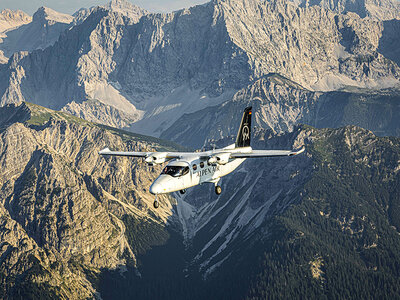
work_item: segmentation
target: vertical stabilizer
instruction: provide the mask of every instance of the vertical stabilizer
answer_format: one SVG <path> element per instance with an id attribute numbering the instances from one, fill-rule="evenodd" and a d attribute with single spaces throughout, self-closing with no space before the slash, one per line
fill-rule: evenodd
<path id="1" fill-rule="evenodd" d="M 250 147 L 251 129 L 251 123 L 252 107 L 246 107 L 244 111 L 241 122 L 239 130 L 237 136 L 235 145 L 237 148 L 244 147 Z"/>

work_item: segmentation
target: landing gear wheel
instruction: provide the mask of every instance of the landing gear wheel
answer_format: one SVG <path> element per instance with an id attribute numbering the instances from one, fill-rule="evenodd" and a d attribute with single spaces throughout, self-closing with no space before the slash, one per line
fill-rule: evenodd
<path id="1" fill-rule="evenodd" d="M 218 196 L 219 195 L 222 193 L 222 189 L 221 186 L 217 186 L 219 185 L 215 186 L 215 192 Z"/>
<path id="2" fill-rule="evenodd" d="M 155 200 L 153 204 L 153 205 L 156 210 L 159 206 L 159 201 L 157 200 Z"/>
<path id="3" fill-rule="evenodd" d="M 179 191 L 181 195 L 185 194 L 186 193 L 186 189 L 183 189 Z"/>

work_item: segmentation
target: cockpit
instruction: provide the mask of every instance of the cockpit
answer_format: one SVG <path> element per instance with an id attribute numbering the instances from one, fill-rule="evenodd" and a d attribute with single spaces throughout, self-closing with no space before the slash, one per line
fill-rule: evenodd
<path id="1" fill-rule="evenodd" d="M 189 172 L 189 167 L 187 166 L 166 166 L 163 170 L 161 174 L 164 174 L 169 175 L 173 177 L 179 177 L 185 175 Z"/>

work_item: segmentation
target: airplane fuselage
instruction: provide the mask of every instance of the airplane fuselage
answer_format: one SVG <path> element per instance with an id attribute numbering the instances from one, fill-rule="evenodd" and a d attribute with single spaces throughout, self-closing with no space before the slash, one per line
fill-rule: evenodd
<path id="1" fill-rule="evenodd" d="M 154 203 L 155 208 L 159 208 L 159 203 L 157 199 L 157 195 L 178 191 L 185 193 L 186 189 L 203 183 L 214 183 L 215 187 L 215 191 L 217 195 L 221 194 L 222 188 L 218 183 L 220 178 L 232 172 L 248 158 L 253 157 L 266 157 L 293 156 L 303 152 L 304 148 L 298 151 L 282 150 L 253 150 L 250 145 L 252 107 L 247 107 L 244 111 L 236 139 L 235 143 L 225 148 L 202 152 L 160 152 L 112 151 L 106 147 L 98 153 L 107 156 L 111 155 L 118 156 L 143 157 L 145 161 L 151 165 L 161 164 L 169 162 L 164 168 L 162 172 L 150 187 L 150 192 L 156 195 Z"/>
<path id="2" fill-rule="evenodd" d="M 215 163 L 211 163 L 206 159 L 201 159 L 198 155 L 194 155 L 191 157 L 186 157 L 172 161 L 165 167 L 163 171 L 150 187 L 150 192 L 153 194 L 160 194 L 173 192 L 183 190 L 204 183 L 218 183 L 219 179 L 233 171 L 245 161 L 245 158 L 229 159 L 227 163 L 223 164 Z M 181 174 L 168 174 L 168 168 L 174 168 L 172 167 L 183 168 Z"/>

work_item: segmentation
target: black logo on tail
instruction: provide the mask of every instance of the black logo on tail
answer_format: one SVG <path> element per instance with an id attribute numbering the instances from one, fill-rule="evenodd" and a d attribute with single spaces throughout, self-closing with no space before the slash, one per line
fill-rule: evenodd
<path id="1" fill-rule="evenodd" d="M 247 107 L 244 111 L 240 127 L 237 135 L 236 142 L 236 147 L 248 147 L 250 146 L 251 132 L 251 121 L 252 107 Z"/>
<path id="2" fill-rule="evenodd" d="M 248 126 L 247 125 L 247 124 L 243 126 L 242 133 L 242 137 L 243 141 L 245 141 L 249 139 L 250 139 L 250 130 Z"/>

